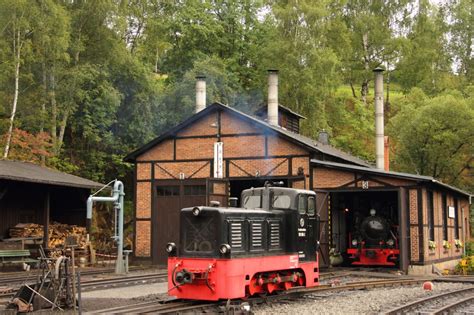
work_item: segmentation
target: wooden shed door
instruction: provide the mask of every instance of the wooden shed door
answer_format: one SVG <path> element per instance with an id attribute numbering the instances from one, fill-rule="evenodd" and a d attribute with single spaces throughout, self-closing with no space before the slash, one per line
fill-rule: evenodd
<path id="1" fill-rule="evenodd" d="M 166 264 L 167 258 L 165 251 L 165 247 L 168 242 L 177 242 L 179 239 L 179 211 L 180 207 L 181 185 L 179 184 L 170 184 L 166 185 L 156 185 L 156 197 L 155 201 L 156 213 L 156 217 L 153 221 L 152 229 L 156 229 L 155 238 L 152 242 L 153 250 L 153 263 L 156 264 L 162 265 Z"/>
<path id="2" fill-rule="evenodd" d="M 328 206 L 329 192 L 320 190 L 315 190 L 316 194 L 316 210 L 320 217 L 320 224 L 319 228 L 320 238 L 319 261 L 319 267 L 329 267 L 329 237 L 328 233 L 329 229 L 328 224 L 329 224 L 328 213 Z"/>
<path id="3" fill-rule="evenodd" d="M 152 259 L 154 264 L 162 265 L 166 265 L 167 261 L 167 255 L 165 251 L 165 247 L 167 243 L 172 242 L 179 244 L 180 209 L 187 207 L 206 205 L 207 197 L 207 187 L 205 181 L 183 180 L 179 181 L 161 182 L 156 185 L 156 189 L 155 198 L 156 216 L 153 221 L 152 229 L 156 232 L 152 233 L 154 236 L 152 254 Z"/>

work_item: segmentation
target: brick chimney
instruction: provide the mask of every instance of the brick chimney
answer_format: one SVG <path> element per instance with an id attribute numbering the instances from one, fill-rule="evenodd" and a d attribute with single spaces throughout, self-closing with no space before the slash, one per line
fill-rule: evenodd
<path id="1" fill-rule="evenodd" d="M 390 169 L 389 151 L 390 147 L 389 146 L 389 138 L 388 136 L 384 136 L 384 170 L 388 172 Z"/>

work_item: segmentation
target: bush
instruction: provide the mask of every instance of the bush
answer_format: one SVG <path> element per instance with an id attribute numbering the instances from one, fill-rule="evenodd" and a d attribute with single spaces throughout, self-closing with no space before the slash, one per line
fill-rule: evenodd
<path id="1" fill-rule="evenodd" d="M 469 241 L 465 243 L 466 252 L 466 256 L 474 256 L 474 241 Z"/>

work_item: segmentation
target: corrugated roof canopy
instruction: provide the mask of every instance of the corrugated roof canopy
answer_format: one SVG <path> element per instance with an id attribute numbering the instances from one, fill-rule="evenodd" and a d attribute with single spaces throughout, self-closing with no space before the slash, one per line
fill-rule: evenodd
<path id="1" fill-rule="evenodd" d="M 71 187 L 86 188 L 90 189 L 103 187 L 103 184 L 83 178 L 54 170 L 27 162 L 4 160 L 0 160 L 0 179 L 35 183 Z"/>

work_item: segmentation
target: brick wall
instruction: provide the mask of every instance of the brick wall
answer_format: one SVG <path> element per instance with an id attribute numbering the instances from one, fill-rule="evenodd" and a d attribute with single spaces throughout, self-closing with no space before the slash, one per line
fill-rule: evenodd
<path id="1" fill-rule="evenodd" d="M 308 154 L 308 152 L 301 147 L 294 144 L 286 140 L 281 137 L 275 136 L 268 136 L 268 156 L 277 155 L 299 155 Z"/>
<path id="2" fill-rule="evenodd" d="M 262 136 L 248 136 L 230 137 L 226 137 L 222 138 L 224 154 L 224 158 L 241 157 L 246 157 L 265 156 L 265 138 L 262 134 Z"/>
<path id="3" fill-rule="evenodd" d="M 151 221 L 136 221 L 136 234 L 135 255 L 138 257 L 149 257 L 151 253 Z"/>
<path id="4" fill-rule="evenodd" d="M 258 133 L 262 132 L 262 129 L 257 127 L 253 124 L 243 120 L 235 115 L 230 113 L 224 112 L 221 115 L 221 132 L 223 135 L 228 134 L 252 133 Z"/>
<path id="5" fill-rule="evenodd" d="M 151 182 L 138 182 L 136 185 L 136 218 L 147 219 L 151 218 Z"/>
<path id="6" fill-rule="evenodd" d="M 325 168 L 318 167 L 313 169 L 313 187 L 318 188 L 334 188 L 339 187 L 354 180 L 355 178 L 354 173 Z"/>
<path id="7" fill-rule="evenodd" d="M 196 139 L 190 138 L 192 139 L 176 139 L 176 159 L 180 160 L 193 159 L 198 159 L 207 158 L 212 159 L 214 155 L 214 144 L 217 140 L 214 138 L 206 138 Z"/>
<path id="8" fill-rule="evenodd" d="M 420 260 L 419 249 L 419 244 L 420 238 L 419 240 L 418 215 L 418 193 L 417 189 L 409 189 L 409 205 L 410 227 L 410 238 L 411 242 L 410 246 L 411 254 L 411 260 L 416 262 Z"/>
<path id="9" fill-rule="evenodd" d="M 152 176 L 151 171 L 151 163 L 147 162 L 145 163 L 137 163 L 136 166 L 136 172 L 137 172 L 136 176 L 137 180 L 147 180 L 151 179 Z"/>
<path id="10" fill-rule="evenodd" d="M 174 141 L 172 140 L 164 140 L 164 141 L 158 144 L 146 152 L 141 155 L 137 158 L 137 161 L 164 160 L 172 160 L 173 158 L 174 146 Z"/>
<path id="11" fill-rule="evenodd" d="M 211 113 L 211 114 L 201 118 L 195 122 L 191 125 L 179 131 L 177 134 L 178 137 L 191 136 L 213 135 L 217 135 L 217 113 Z"/>

